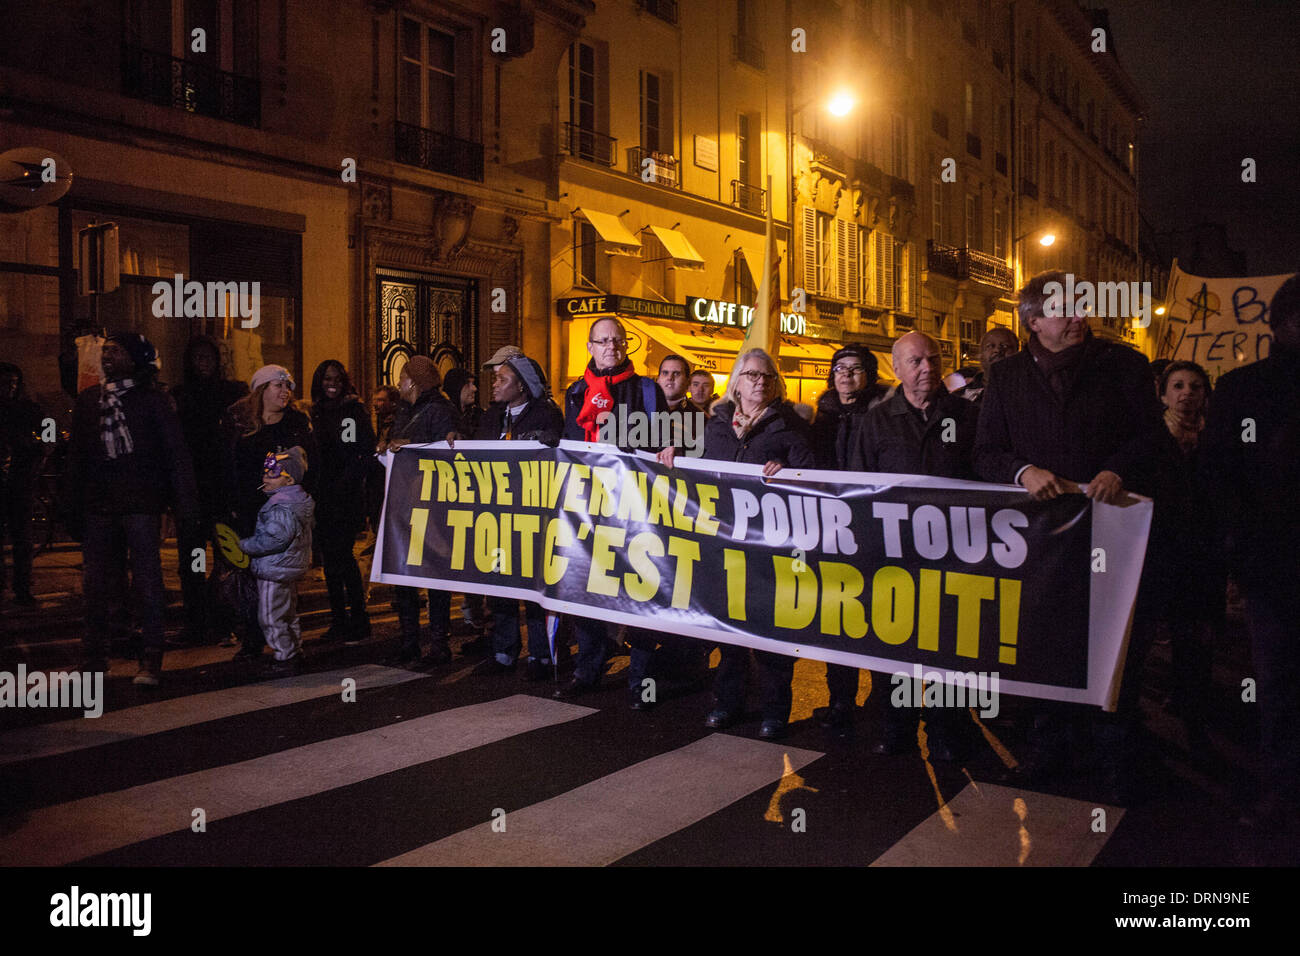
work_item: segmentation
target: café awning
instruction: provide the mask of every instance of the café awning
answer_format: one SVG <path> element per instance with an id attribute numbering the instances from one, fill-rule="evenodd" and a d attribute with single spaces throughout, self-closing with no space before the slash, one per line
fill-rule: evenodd
<path id="1" fill-rule="evenodd" d="M 608 245 L 607 252 L 628 255 L 638 255 L 641 248 L 641 241 L 622 224 L 619 218 L 611 214 L 585 208 L 577 208 L 574 212 L 574 218 L 588 222 L 596 231 L 601 241 Z"/>
<path id="2" fill-rule="evenodd" d="M 677 268 L 700 270 L 704 269 L 705 261 L 684 234 L 676 230 L 657 226 L 649 226 L 649 230 L 662 245 L 667 256 Z"/>

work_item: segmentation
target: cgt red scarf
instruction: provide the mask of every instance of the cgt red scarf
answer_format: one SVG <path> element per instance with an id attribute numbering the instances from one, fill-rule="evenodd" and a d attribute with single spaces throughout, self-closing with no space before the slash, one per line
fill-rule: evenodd
<path id="1" fill-rule="evenodd" d="M 612 385 L 620 383 L 632 377 L 635 373 L 630 361 L 626 359 L 623 364 L 607 372 L 598 372 L 590 362 L 584 374 L 584 380 L 587 386 L 582 407 L 577 416 L 576 423 L 584 429 L 585 440 L 591 442 L 599 441 L 600 421 L 604 415 L 613 409 Z"/>

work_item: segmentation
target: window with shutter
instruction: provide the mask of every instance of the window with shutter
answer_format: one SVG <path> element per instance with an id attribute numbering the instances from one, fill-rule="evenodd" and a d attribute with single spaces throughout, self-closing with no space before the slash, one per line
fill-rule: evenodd
<path id="1" fill-rule="evenodd" d="M 879 308 L 895 309 L 895 291 L 894 287 L 895 263 L 894 237 L 877 232 L 873 234 L 875 241 L 877 296 L 876 303 Z"/>
<path id="2" fill-rule="evenodd" d="M 872 238 L 872 231 L 859 226 L 859 246 L 860 256 L 859 260 L 861 285 L 858 291 L 858 299 L 861 303 L 869 305 L 874 303 L 873 294 L 873 267 L 871 258 Z"/>
<path id="3" fill-rule="evenodd" d="M 802 219 L 801 239 L 802 261 L 802 280 L 805 291 L 811 294 L 817 292 L 817 211 L 814 207 L 804 206 L 801 211 Z"/>
<path id="4" fill-rule="evenodd" d="M 836 258 L 836 244 L 835 220 L 832 216 L 818 212 L 817 217 L 817 266 L 818 264 L 816 292 L 833 296 L 837 295 L 838 281 Z"/>
<path id="5" fill-rule="evenodd" d="M 840 254 L 846 280 L 841 286 L 841 297 L 853 301 L 859 301 L 859 275 L 858 226 L 854 223 L 841 221 L 843 227 L 840 245 Z"/>

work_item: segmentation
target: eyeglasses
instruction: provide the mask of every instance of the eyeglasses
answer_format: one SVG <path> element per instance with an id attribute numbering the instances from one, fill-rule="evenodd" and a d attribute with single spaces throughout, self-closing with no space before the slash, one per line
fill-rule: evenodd
<path id="1" fill-rule="evenodd" d="M 600 347 L 607 347 L 612 345 L 619 347 L 626 346 L 627 340 L 621 337 L 606 337 L 599 339 L 593 339 L 589 340 L 590 344 Z"/>
<path id="2" fill-rule="evenodd" d="M 865 372 L 864 366 L 860 365 L 845 365 L 842 364 L 833 366 L 832 370 L 835 375 L 855 376 Z"/>
<path id="3" fill-rule="evenodd" d="M 775 380 L 778 376 L 774 373 L 755 370 L 747 370 L 739 373 L 739 375 L 745 378 L 752 383 L 757 383 L 771 380 Z"/>

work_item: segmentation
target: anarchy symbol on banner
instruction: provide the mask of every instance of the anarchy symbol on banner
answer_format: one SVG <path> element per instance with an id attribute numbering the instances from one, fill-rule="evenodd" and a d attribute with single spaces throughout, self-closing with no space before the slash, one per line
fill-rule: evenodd
<path id="1" fill-rule="evenodd" d="M 219 522 L 214 524 L 214 530 L 221 555 L 233 567 L 241 569 L 247 568 L 250 564 L 250 558 L 240 547 L 238 534 L 228 525 Z"/>

